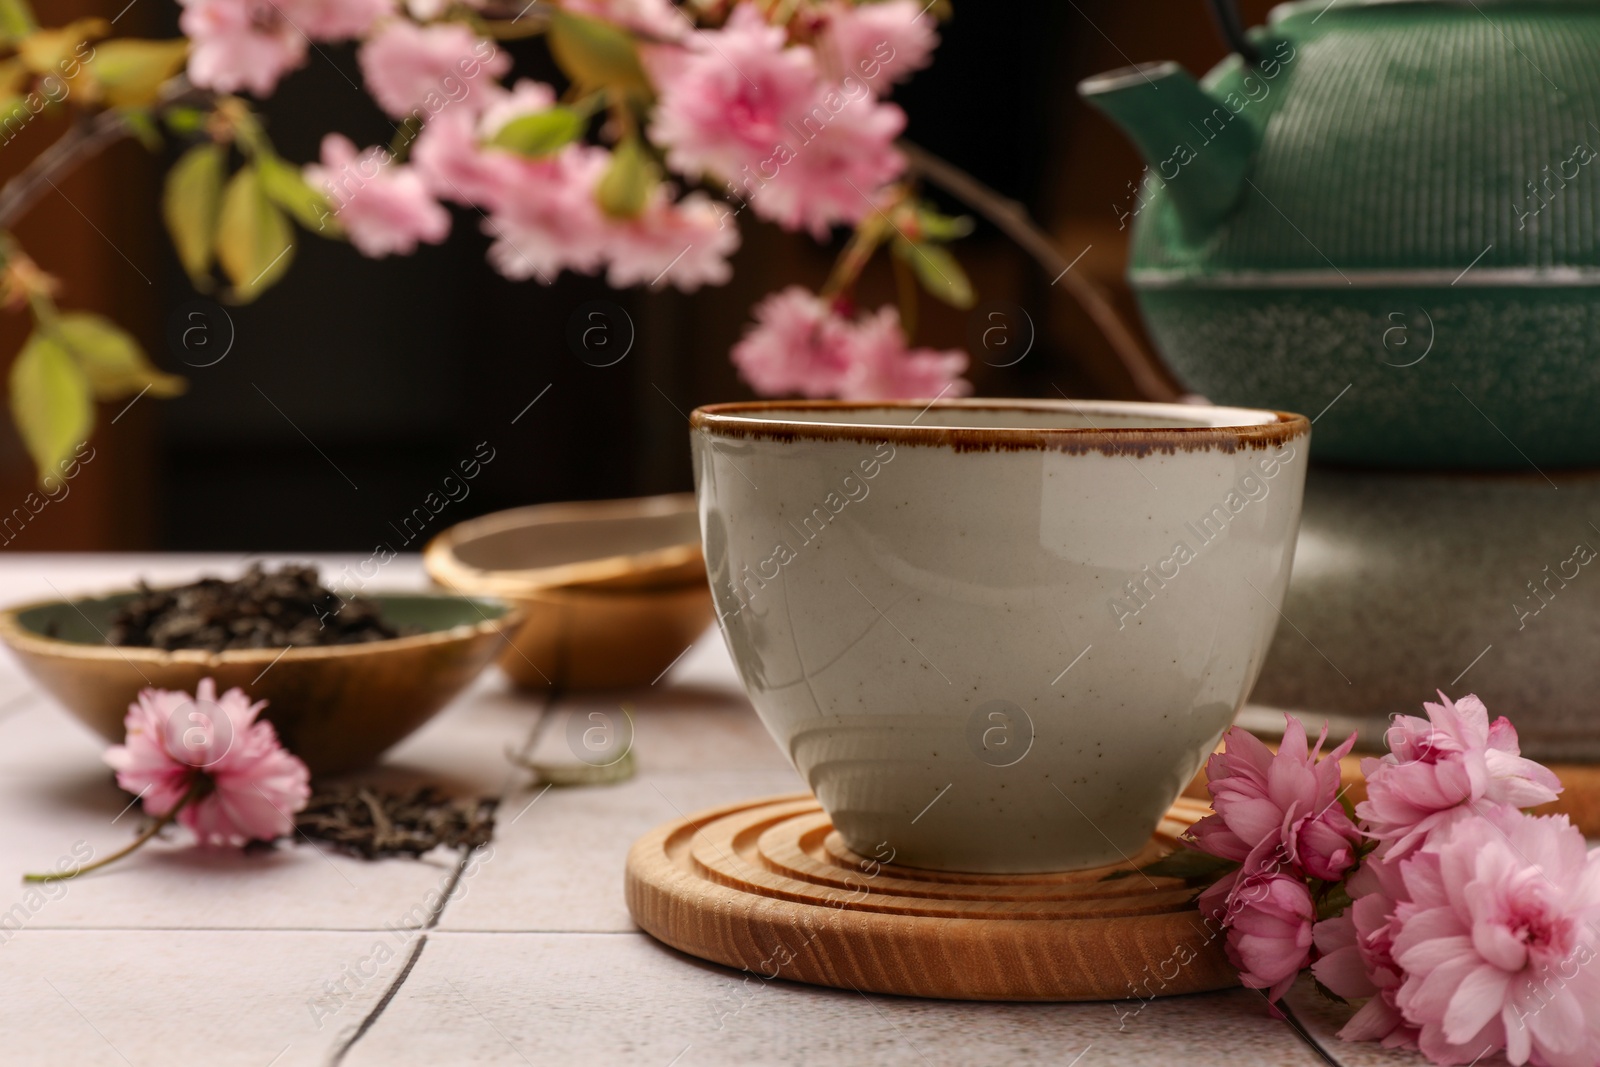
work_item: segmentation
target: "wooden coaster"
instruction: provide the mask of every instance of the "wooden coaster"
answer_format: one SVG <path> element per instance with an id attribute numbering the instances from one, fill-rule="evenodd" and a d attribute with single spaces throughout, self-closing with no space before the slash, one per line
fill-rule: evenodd
<path id="1" fill-rule="evenodd" d="M 626 897 L 634 919 L 650 935 L 691 955 L 748 971 L 760 979 L 780 978 L 859 991 L 954 999 L 1068 1001 L 1154 997 L 1219 989 L 1239 984 L 1221 943 L 1191 902 L 1196 892 L 1178 880 L 1137 875 L 1104 882 L 1105 874 L 1129 865 L 1058 874 L 992 875 L 928 871 L 879 862 L 849 851 L 812 795 L 795 793 L 719 808 L 661 826 L 633 844 L 626 866 Z M 1139 867 L 1175 849 L 1178 835 L 1210 809 L 1203 803 L 1181 797 L 1131 864 Z"/>

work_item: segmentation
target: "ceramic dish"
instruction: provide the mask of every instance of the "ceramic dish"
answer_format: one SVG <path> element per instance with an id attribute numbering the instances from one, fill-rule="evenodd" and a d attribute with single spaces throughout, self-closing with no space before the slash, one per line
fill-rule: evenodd
<path id="1" fill-rule="evenodd" d="M 538 505 L 488 515 L 450 528 L 429 544 L 424 557 L 428 573 L 443 587 L 465 593 L 498 595 L 513 600 L 526 612 L 526 620 L 499 664 L 518 684 L 533 687 L 559 686 L 570 689 L 618 688 L 652 684 L 711 623 L 713 608 L 705 577 L 694 496 L 679 494 L 647 498 Z"/>
<path id="2" fill-rule="evenodd" d="M 0 637 L 32 677 L 86 725 L 109 741 L 121 742 L 126 709 L 144 687 L 194 692 L 201 678 L 214 677 L 220 691 L 236 686 L 269 703 L 263 715 L 274 723 L 284 744 L 318 774 L 362 768 L 429 719 L 479 674 L 505 642 L 501 628 L 513 633 L 522 613 L 504 600 L 431 594 L 378 594 L 369 596 L 392 623 L 420 628 L 422 633 L 389 640 L 337 646 L 209 652 L 109 646 L 102 637 L 115 610 L 138 594 L 127 592 L 106 596 L 39 602 L 0 612 Z"/>

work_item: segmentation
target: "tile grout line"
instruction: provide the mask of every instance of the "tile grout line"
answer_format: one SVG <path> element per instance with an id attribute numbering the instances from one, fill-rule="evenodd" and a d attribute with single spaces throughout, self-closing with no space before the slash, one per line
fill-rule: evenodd
<path id="1" fill-rule="evenodd" d="M 473 850 L 462 850 L 443 894 L 422 925 L 418 928 L 421 932 L 404 965 L 374 1006 L 363 1018 L 348 1040 L 339 1046 L 329 1061 L 330 1067 L 337 1067 L 355 1044 L 372 1028 L 397 994 L 416 965 L 428 940 L 428 932 L 435 928 L 446 904 L 455 893 Z"/>
<path id="2" fill-rule="evenodd" d="M 350 1037 L 338 1047 L 328 1061 L 329 1067 L 338 1067 L 356 1044 L 375 1025 L 411 974 L 428 940 L 428 931 L 434 930 L 459 886 L 468 862 L 477 849 L 464 849 L 459 856 L 446 889 L 420 929 L 421 933 L 405 964 L 375 1005 L 361 1021 Z M 551 688 L 518 754 L 527 755 L 537 743 L 561 695 L 559 689 Z M 497 806 L 510 795 L 519 776 L 513 768 L 497 798 Z"/>
<path id="3" fill-rule="evenodd" d="M 329 1060 L 330 1067 L 337 1067 L 355 1044 L 368 1032 L 397 994 L 416 964 L 427 941 L 427 934 L 423 933 L 418 939 L 400 972 L 386 990 L 375 1006 L 363 1019 L 349 1039 L 339 1046 Z"/>
<path id="4" fill-rule="evenodd" d="M 1320 1038 L 1310 1032 L 1302 1023 L 1288 1002 L 1285 998 L 1279 1002 L 1278 1006 L 1282 1014 L 1282 1020 L 1306 1046 L 1324 1062 L 1332 1067 L 1343 1067 L 1342 1061 L 1335 1056 L 1332 1051 L 1324 1046 Z"/>

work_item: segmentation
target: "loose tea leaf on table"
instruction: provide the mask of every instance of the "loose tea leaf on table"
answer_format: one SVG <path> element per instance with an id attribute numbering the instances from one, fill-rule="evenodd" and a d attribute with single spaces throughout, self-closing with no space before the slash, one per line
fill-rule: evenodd
<path id="1" fill-rule="evenodd" d="M 207 578 L 180 587 L 153 589 L 141 582 L 139 595 L 114 614 L 106 639 L 111 645 L 212 651 L 336 645 L 369 642 L 402 636 L 409 631 L 383 619 L 375 602 L 359 597 L 344 597 L 321 585 L 314 566 L 288 564 L 269 572 L 256 563 L 238 580 Z"/>
<path id="2" fill-rule="evenodd" d="M 493 838 L 496 799 L 450 796 L 430 785 L 399 794 L 360 785 L 343 785 L 317 790 L 296 818 L 297 828 L 310 838 L 326 842 L 347 853 L 371 859 L 397 855 L 419 856 L 437 847 L 474 848 L 488 843 Z"/>

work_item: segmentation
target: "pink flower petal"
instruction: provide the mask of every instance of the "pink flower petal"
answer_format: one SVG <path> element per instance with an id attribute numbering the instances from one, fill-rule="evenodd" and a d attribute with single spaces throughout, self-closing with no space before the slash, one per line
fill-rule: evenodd
<path id="1" fill-rule="evenodd" d="M 1395 1007 L 1382 997 L 1374 997 L 1364 1004 L 1336 1034 L 1341 1040 L 1353 1042 L 1377 1040 L 1388 1037 L 1405 1024 L 1404 1017 Z"/>
<path id="2" fill-rule="evenodd" d="M 1445 1035 L 1452 1043 L 1464 1044 L 1499 1014 L 1503 1006 L 1511 975 L 1499 967 L 1486 963 L 1472 971 L 1457 987 L 1442 1020 Z"/>

